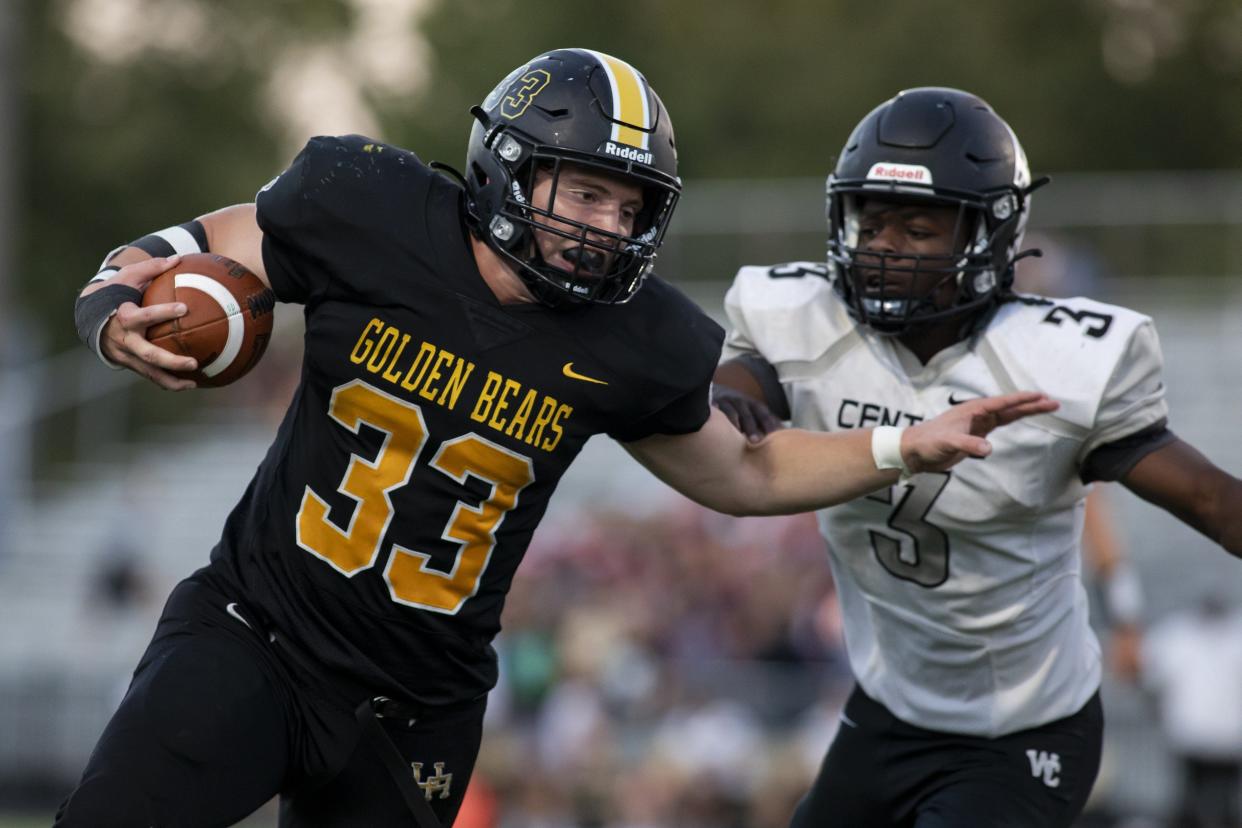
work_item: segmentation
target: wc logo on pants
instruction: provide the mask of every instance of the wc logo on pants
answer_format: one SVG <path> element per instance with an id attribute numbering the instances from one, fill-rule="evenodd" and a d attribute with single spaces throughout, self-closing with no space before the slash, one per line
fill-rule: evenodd
<path id="1" fill-rule="evenodd" d="M 1059 786 L 1060 780 L 1059 775 L 1061 767 L 1059 754 L 1045 751 L 1037 751 L 1033 749 L 1027 749 L 1026 755 L 1030 763 L 1032 775 L 1037 778 L 1041 777 L 1044 784 L 1049 787 L 1054 788 Z"/>

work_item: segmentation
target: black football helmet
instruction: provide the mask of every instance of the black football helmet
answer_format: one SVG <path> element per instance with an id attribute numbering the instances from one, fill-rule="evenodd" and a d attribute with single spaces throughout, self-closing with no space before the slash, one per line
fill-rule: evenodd
<path id="1" fill-rule="evenodd" d="M 469 140 L 465 180 L 468 218 L 474 233 L 511 264 L 539 300 L 551 305 L 573 300 L 611 304 L 625 302 L 636 293 L 651 268 L 681 191 L 672 125 L 660 99 L 639 72 L 622 60 L 588 49 L 560 49 L 543 54 L 513 71 L 472 112 L 476 119 Z M 643 189 L 643 205 L 630 235 L 621 235 L 566 218 L 556 213 L 555 196 L 562 165 L 567 162 L 630 178 Z M 573 273 L 550 265 L 542 259 L 532 236 L 535 229 L 573 239 L 580 247 Z M 552 201 L 545 210 L 534 206 L 530 200 L 538 169 L 552 173 Z M 612 257 L 607 273 L 592 273 L 581 265 L 601 253 Z M 536 216 L 561 223 L 555 226 L 537 222 Z"/>
<path id="2" fill-rule="evenodd" d="M 1048 179 L 1032 184 L 1025 154 L 1012 130 L 981 98 L 958 89 L 928 87 L 906 90 L 874 109 L 855 127 L 827 181 L 828 263 L 833 285 L 855 319 L 884 334 L 901 335 L 915 325 L 959 315 L 965 320 L 976 319 L 1009 291 L 1029 211 L 1030 193 Z M 964 249 L 952 255 L 935 257 L 861 250 L 858 243 L 860 211 L 866 199 L 879 197 L 887 201 L 929 203 L 958 208 L 957 238 L 966 240 Z M 951 307 L 937 307 L 932 298 L 937 289 L 915 288 L 915 274 L 942 274 L 936 285 L 954 281 L 957 293 Z"/>

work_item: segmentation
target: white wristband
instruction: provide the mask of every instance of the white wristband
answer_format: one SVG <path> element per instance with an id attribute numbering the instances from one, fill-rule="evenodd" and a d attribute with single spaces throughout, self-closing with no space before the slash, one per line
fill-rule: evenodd
<path id="1" fill-rule="evenodd" d="M 873 429 L 871 444 L 872 453 L 876 468 L 881 470 L 896 469 L 901 470 L 901 476 L 903 480 L 910 476 L 911 472 L 902 459 L 901 450 L 901 439 L 904 428 L 891 426 L 880 426 Z"/>

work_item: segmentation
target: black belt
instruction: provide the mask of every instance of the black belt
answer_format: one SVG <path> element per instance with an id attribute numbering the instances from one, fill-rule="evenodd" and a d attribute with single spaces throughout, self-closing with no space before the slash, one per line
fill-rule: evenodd
<path id="1" fill-rule="evenodd" d="M 391 775 L 408 807 L 412 813 L 419 828 L 441 828 L 441 824 L 428 803 L 423 789 L 415 782 L 409 765 L 379 723 L 379 718 L 405 719 L 412 723 L 418 718 L 417 711 L 383 696 L 377 696 L 363 701 L 356 710 L 356 718 L 362 729 L 363 738 L 368 741 Z"/>

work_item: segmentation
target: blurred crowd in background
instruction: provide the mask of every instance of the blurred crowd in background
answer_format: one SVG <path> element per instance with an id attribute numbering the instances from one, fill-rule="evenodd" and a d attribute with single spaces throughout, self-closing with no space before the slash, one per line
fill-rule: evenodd
<path id="1" fill-rule="evenodd" d="M 645 518 L 632 518 L 619 511 L 546 532 L 529 554 L 506 607 L 505 630 L 498 642 L 505 679 L 493 698 L 475 800 L 480 808 L 489 797 L 504 803 L 494 820 L 463 816 L 466 825 L 518 828 L 586 826 L 783 826 L 808 783 L 836 726 L 836 715 L 848 683 L 835 597 L 812 517 L 738 521 L 686 505 Z"/>

